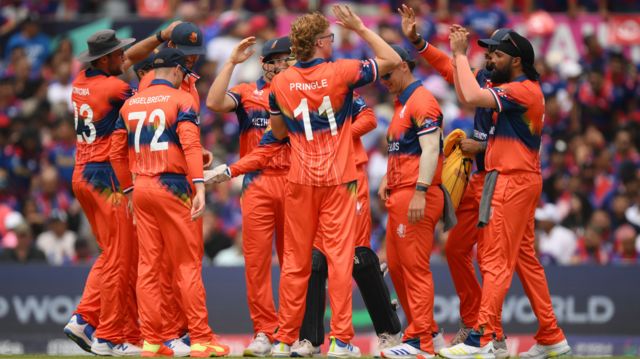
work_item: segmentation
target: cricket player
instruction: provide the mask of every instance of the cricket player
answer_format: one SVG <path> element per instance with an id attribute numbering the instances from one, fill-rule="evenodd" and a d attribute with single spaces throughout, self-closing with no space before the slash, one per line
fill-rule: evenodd
<path id="1" fill-rule="evenodd" d="M 477 227 L 479 206 L 485 174 L 484 160 L 488 137 L 492 124 L 492 110 L 485 108 L 477 108 L 474 117 L 474 130 L 471 138 L 462 140 L 460 146 L 464 153 L 475 154 L 476 170 L 472 175 L 456 213 L 458 223 L 449 234 L 445 249 L 450 271 L 460 302 L 461 327 L 450 345 L 454 345 L 464 341 L 477 319 L 480 304 L 481 290 L 473 265 L 473 248 L 479 241 L 485 229 Z M 432 66 L 450 83 L 454 84 L 454 70 L 451 58 L 446 54 L 424 40 L 417 32 L 415 14 L 412 8 L 404 5 L 398 10 L 402 17 L 402 23 L 403 33 L 414 45 L 419 54 Z M 495 49 L 494 41 L 498 41 L 511 30 L 500 29 L 495 31 L 491 39 L 484 39 L 478 40 L 478 44 L 487 49 L 485 68 L 476 70 L 474 74 L 478 84 L 483 87 L 492 87 L 490 76 L 494 66 L 491 60 L 491 52 Z M 496 358 L 501 359 L 508 357 L 505 338 L 502 329 L 501 323 L 499 319 L 494 323 L 496 335 L 493 345 Z"/>
<path id="2" fill-rule="evenodd" d="M 277 318 L 271 283 L 271 268 L 273 241 L 275 237 L 277 253 L 281 264 L 284 239 L 284 191 L 290 163 L 290 150 L 277 152 L 259 171 L 252 171 L 244 176 L 241 204 L 242 210 L 242 250 L 245 260 L 245 274 L 247 289 L 247 299 L 254 332 L 253 340 L 243 352 L 243 356 L 255 356 L 262 357 L 270 354 L 274 334 L 277 327 Z M 269 124 L 269 98 L 271 82 L 274 76 L 287 68 L 291 44 L 287 36 L 266 41 L 263 45 L 260 58 L 264 75 L 255 82 L 238 85 L 228 89 L 230 79 L 236 65 L 245 61 L 255 52 L 249 48 L 255 44 L 255 37 L 249 37 L 241 41 L 236 47 L 211 86 L 207 99 L 207 107 L 216 112 L 235 112 L 240 126 L 240 158 L 244 157 L 258 145 Z"/>
<path id="3" fill-rule="evenodd" d="M 535 337 L 537 343 L 527 352 L 519 354 L 525 358 L 547 358 L 567 354 L 571 351 L 562 331 L 557 325 L 543 268 L 535 257 L 534 242 L 534 214 L 542 188 L 539 153 L 544 114 L 544 99 L 538 80 L 539 75 L 534 67 L 534 51 L 529 41 L 514 31 L 503 34 L 491 56 L 495 67 L 490 80 L 500 86 L 482 89 L 471 72 L 466 54 L 468 42 L 466 29 L 452 26 L 450 38 L 454 59 L 457 92 L 462 100 L 477 107 L 494 109 L 493 123 L 494 127 L 488 141 L 485 160 L 486 174 L 479 216 L 479 225 L 487 224 L 483 238 L 478 244 L 478 251 L 483 265 L 483 283 L 479 314 L 475 325 L 464 342 L 442 350 L 439 355 L 446 358 L 494 358 L 492 338 L 495 332 L 492 326 L 499 318 L 503 302 L 509 288 L 514 271 L 518 272 L 539 322 L 539 329 Z"/>
<path id="4" fill-rule="evenodd" d="M 390 274 L 400 302 L 407 317 L 408 325 L 404 332 L 402 343 L 381 351 L 381 356 L 388 358 L 414 358 L 419 355 L 429 358 L 434 357 L 433 334 L 439 332 L 433 320 L 434 286 L 429 264 L 433 243 L 435 226 L 442 216 L 445 197 L 440 187 L 443 157 L 442 146 L 443 117 L 439 105 L 433 96 L 412 74 L 415 62 L 404 48 L 394 45 L 394 49 L 403 61 L 398 68 L 381 78 L 383 83 L 396 98 L 395 111 L 387 133 L 389 155 L 387 173 L 382 182 L 379 191 L 389 213 L 387 228 L 387 256 Z"/>
<path id="5" fill-rule="evenodd" d="M 285 234 L 284 256 L 279 295 L 278 330 L 275 335 L 272 356 L 290 356 L 291 346 L 298 338 L 305 307 L 305 296 L 311 270 L 312 250 L 316 237 L 319 249 L 327 258 L 330 301 L 333 315 L 331 321 L 331 343 L 328 356 L 335 357 L 361 356 L 359 349 L 349 343 L 354 335 L 351 320 L 351 277 L 355 244 L 355 238 L 352 234 L 356 214 L 357 176 L 353 150 L 351 126 L 351 113 L 354 89 L 375 81 L 379 73 L 386 74 L 400 63 L 399 56 L 380 37 L 365 27 L 360 18 L 353 14 L 349 7 L 337 5 L 332 8 L 340 25 L 355 32 L 373 48 L 376 58 L 363 61 L 351 60 L 326 61 L 332 54 L 333 35 L 329 29 L 329 21 L 319 13 L 304 15 L 295 20 L 291 29 L 292 50 L 298 62 L 293 66 L 282 72 L 272 80 L 270 97 L 271 125 L 276 139 L 282 139 L 289 135 L 291 146 L 291 166 L 285 191 Z"/>
<path id="6" fill-rule="evenodd" d="M 162 335 L 165 340 L 165 345 L 173 350 L 175 356 L 184 357 L 189 355 L 190 346 L 189 335 L 187 329 L 187 317 L 180 309 L 179 294 L 176 290 L 175 279 L 175 274 L 171 271 L 169 262 L 170 256 L 165 252 L 161 281 L 161 285 L 167 299 L 163 310 L 165 314 L 163 318 L 164 322 Z M 199 57 L 205 53 L 202 31 L 192 22 L 183 22 L 177 25 L 166 42 L 167 47 L 180 49 L 184 54 L 186 67 L 191 71 Z M 190 95 L 194 99 L 196 113 L 200 114 L 200 99 L 195 82 L 200 78 L 192 72 L 189 76 L 185 76 L 184 80 L 180 85 L 179 89 Z M 155 73 L 152 69 L 142 77 L 139 87 L 140 91 L 147 88 L 155 77 Z M 209 167 L 213 159 L 211 152 L 203 148 L 203 154 L 204 168 Z M 198 219 L 201 226 L 202 220 Z"/>
<path id="7" fill-rule="evenodd" d="M 124 52 L 124 48 L 136 39 L 118 39 L 113 30 L 102 30 L 91 35 L 87 41 L 89 49 L 78 57 L 79 61 L 91 63 L 90 67 L 80 73 L 73 83 L 72 99 L 77 137 L 77 152 L 72 184 L 74 193 L 89 221 L 102 252 L 91 269 L 82 297 L 76 311 L 64 329 L 65 334 L 86 351 L 101 355 L 138 355 L 141 349 L 133 344 L 139 341 L 136 300 L 131 284 L 135 282 L 137 263 L 137 251 L 133 223 L 126 210 L 127 202 L 109 161 L 109 150 L 118 112 L 123 103 L 131 94 L 130 86 L 117 77 L 134 64 L 144 59 L 160 43 L 153 37 L 147 38 Z M 158 35 L 168 37 L 178 22 L 174 22 Z"/>
<path id="8" fill-rule="evenodd" d="M 178 88 L 190 70 L 186 68 L 185 55 L 180 49 L 166 48 L 154 56 L 153 65 L 155 78 L 149 86 L 129 99 L 121 109 L 111 151 L 112 161 L 118 163 L 116 174 L 125 187 L 132 187 L 132 174 L 135 174 L 135 188 L 132 192 L 134 213 L 137 223 L 136 227 L 140 245 L 137 289 L 143 340 L 142 356 L 173 356 L 174 351 L 163 343 L 163 302 L 167 299 L 159 285 L 162 269 L 163 253 L 167 253 L 180 293 L 179 303 L 186 316 L 191 343 L 189 356 L 196 357 L 226 356 L 229 352 L 229 347 L 218 342 L 209 327 L 204 288 L 201 277 L 203 249 L 202 242 L 202 227 L 196 219 L 203 215 L 205 204 L 202 152 L 194 100 L 191 96 Z M 132 172 L 119 170 L 128 163 Z M 189 182 L 193 183 L 195 194 Z"/>

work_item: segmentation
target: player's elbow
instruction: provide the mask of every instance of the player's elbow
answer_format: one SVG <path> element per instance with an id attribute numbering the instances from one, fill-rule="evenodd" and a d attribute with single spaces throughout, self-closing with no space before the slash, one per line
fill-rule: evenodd
<path id="1" fill-rule="evenodd" d="M 210 110 L 214 112 L 222 112 L 222 107 L 219 102 L 208 99 L 206 101 L 206 107 Z"/>

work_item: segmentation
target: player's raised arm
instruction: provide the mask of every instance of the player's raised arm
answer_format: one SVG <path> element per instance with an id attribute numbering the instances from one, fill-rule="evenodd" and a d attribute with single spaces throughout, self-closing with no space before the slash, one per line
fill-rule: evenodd
<path id="1" fill-rule="evenodd" d="M 481 88 L 476 79 L 472 71 L 466 54 L 468 47 L 468 33 L 461 28 L 452 27 L 450 37 L 451 48 L 453 52 L 457 81 L 456 92 L 462 96 L 460 101 L 464 100 L 467 103 L 473 106 L 487 108 L 497 108 L 496 100 L 489 90 Z"/>
<path id="2" fill-rule="evenodd" d="M 147 58 L 152 51 L 164 42 L 170 39 L 173 29 L 183 21 L 175 21 L 168 26 L 168 27 L 149 37 L 138 42 L 124 52 L 125 59 L 121 69 L 125 71 L 135 64 Z"/>
<path id="3" fill-rule="evenodd" d="M 229 58 L 212 84 L 208 93 L 206 101 L 206 106 L 211 110 L 217 112 L 231 112 L 237 107 L 237 103 L 227 92 L 230 80 L 236 65 L 246 61 L 256 51 L 250 48 L 256 43 L 256 38 L 252 36 L 244 39 L 234 48 Z"/>
<path id="4" fill-rule="evenodd" d="M 337 23 L 342 26 L 357 33 L 372 49 L 375 55 L 375 60 L 378 66 L 378 72 L 381 76 L 387 74 L 400 65 L 401 60 L 397 53 L 378 35 L 366 27 L 360 18 L 355 14 L 349 6 L 345 5 L 334 5 L 332 9 L 337 19 Z"/>

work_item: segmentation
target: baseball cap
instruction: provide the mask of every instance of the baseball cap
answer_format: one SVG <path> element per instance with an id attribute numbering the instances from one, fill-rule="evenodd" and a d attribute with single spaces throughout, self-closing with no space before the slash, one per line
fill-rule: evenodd
<path id="1" fill-rule="evenodd" d="M 288 36 L 284 36 L 279 38 L 269 40 L 264 43 L 261 54 L 263 58 L 263 62 L 269 61 L 274 55 L 281 54 L 291 54 L 291 42 Z"/>
<path id="2" fill-rule="evenodd" d="M 501 28 L 496 30 L 495 30 L 490 38 L 480 39 L 477 41 L 478 45 L 482 47 L 487 48 L 491 46 L 495 46 L 499 45 L 502 38 L 508 34 L 511 30 L 507 28 Z"/>
<path id="3" fill-rule="evenodd" d="M 500 42 L 495 49 L 501 51 L 511 56 L 521 58 L 523 71 L 530 80 L 536 80 L 540 77 L 534 66 L 535 56 L 532 44 L 527 39 L 516 32 L 512 30 L 501 38 Z"/>
<path id="4" fill-rule="evenodd" d="M 203 41 L 203 36 L 201 30 L 194 24 L 190 22 L 183 22 L 176 26 L 172 31 L 170 40 L 175 44 L 177 48 L 183 52 L 185 56 L 194 55 L 203 55 L 205 52 Z"/>
<path id="5" fill-rule="evenodd" d="M 173 48 L 164 48 L 157 53 L 154 58 L 152 67 L 155 69 L 157 68 L 170 67 L 180 66 L 182 70 L 186 74 L 191 74 L 192 72 L 186 66 L 184 57 L 186 56 L 181 50 Z"/>
<path id="6" fill-rule="evenodd" d="M 148 57 L 141 61 L 133 65 L 133 69 L 136 73 L 140 70 L 145 70 L 150 69 L 152 68 L 153 60 L 155 56 L 155 53 L 151 53 Z"/>
<path id="7" fill-rule="evenodd" d="M 406 63 L 410 66 L 409 67 L 412 71 L 415 66 L 415 61 L 411 56 L 407 50 L 406 51 L 403 47 L 393 44 L 395 45 L 391 45 L 391 46 L 394 50 L 400 57 L 403 62 L 408 62 Z"/>

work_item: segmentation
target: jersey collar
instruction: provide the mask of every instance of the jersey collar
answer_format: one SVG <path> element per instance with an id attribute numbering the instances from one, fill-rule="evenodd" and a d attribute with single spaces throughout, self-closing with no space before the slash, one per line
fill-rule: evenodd
<path id="1" fill-rule="evenodd" d="M 408 100 L 415 90 L 421 86 L 421 81 L 417 80 L 416 81 L 412 83 L 401 92 L 398 96 L 398 101 L 403 105 L 405 105 Z"/>
<path id="2" fill-rule="evenodd" d="M 98 76 L 102 75 L 103 76 L 109 77 L 110 75 L 105 72 L 101 70 L 96 68 L 91 67 L 86 70 L 85 75 L 87 77 L 91 77 Z"/>
<path id="3" fill-rule="evenodd" d="M 165 85 L 174 88 L 173 84 L 167 80 L 163 79 L 155 79 L 151 81 L 150 86 L 157 85 Z"/>
<path id="4" fill-rule="evenodd" d="M 527 80 L 528 79 L 524 74 L 517 77 L 512 81 L 514 82 L 523 82 Z"/>
<path id="5" fill-rule="evenodd" d="M 309 68 L 320 64 L 326 62 L 326 60 L 321 58 L 316 58 L 306 62 L 300 61 L 296 62 L 295 67 L 304 68 Z"/>

